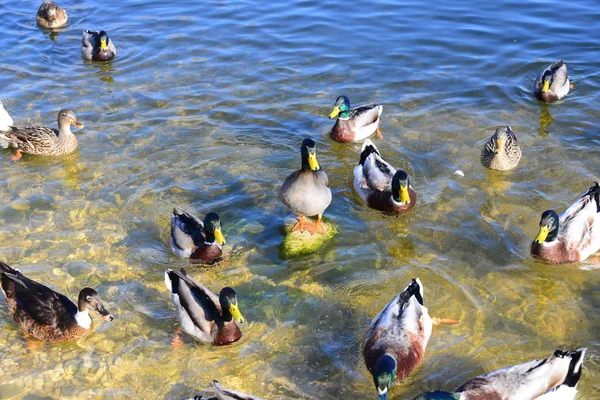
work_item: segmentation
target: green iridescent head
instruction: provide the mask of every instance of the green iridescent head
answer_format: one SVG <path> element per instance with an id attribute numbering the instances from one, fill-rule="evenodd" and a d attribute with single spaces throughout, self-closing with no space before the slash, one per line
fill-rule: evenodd
<path id="1" fill-rule="evenodd" d="M 396 377 L 396 361 L 392 356 L 385 354 L 377 360 L 373 374 L 373 380 L 379 395 L 379 400 L 388 400 L 388 391 L 392 386 Z"/>
<path id="2" fill-rule="evenodd" d="M 336 100 L 333 111 L 330 113 L 329 118 L 331 119 L 336 118 L 349 118 L 350 114 L 350 102 L 347 96 L 339 96 Z"/>

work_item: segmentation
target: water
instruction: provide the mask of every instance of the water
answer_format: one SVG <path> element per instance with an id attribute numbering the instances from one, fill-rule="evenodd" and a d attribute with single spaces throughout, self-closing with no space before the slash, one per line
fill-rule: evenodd
<path id="1" fill-rule="evenodd" d="M 323 1 L 264 2 L 250 1 L 175 4 L 167 1 L 60 2 L 70 15 L 69 25 L 52 35 L 34 25 L 38 1 L 0 2 L 0 98 L 17 123 L 54 126 L 59 108 L 70 107 L 87 127 L 77 132 L 81 148 L 73 155 L 59 159 L 27 157 L 15 164 L 7 151 L 1 155 L 0 259 L 75 299 L 81 287 L 96 286 L 116 321 L 108 323 L 95 316 L 96 332 L 72 344 L 29 346 L 0 300 L 0 398 L 186 398 L 218 379 L 226 386 L 271 399 L 375 398 L 375 390 L 360 351 L 371 318 L 416 275 L 425 285 L 425 301 L 432 315 L 460 319 L 461 325 L 436 327 L 423 363 L 405 382 L 392 388 L 392 399 L 409 399 L 428 389 L 451 389 L 477 374 L 551 354 L 558 345 L 589 348 L 578 399 L 596 399 L 600 374 L 599 308 L 597 258 L 576 265 L 548 266 L 527 255 L 543 209 L 565 209 L 599 178 L 597 158 L 600 85 L 597 33 L 600 27 L 600 10 L 595 2 L 491 2 L 475 6 L 465 1 L 439 1 L 435 3 L 375 1 L 368 5 Z M 170 345 L 177 323 L 163 279 L 164 270 L 188 265 L 171 253 L 168 244 L 170 210 L 175 204 L 200 214 L 216 210 L 223 220 L 228 252 L 236 254 L 216 268 L 187 270 L 215 291 L 228 284 L 236 288 L 247 321 L 241 341 L 224 349 L 196 344 L 186 335 L 182 350 Z M 420 198 L 413 212 L 400 218 L 385 217 L 364 207 L 350 185 L 360 145 L 333 143 L 326 134 L 333 123 L 326 118 L 339 94 L 347 94 L 353 103 L 383 102 L 381 153 L 398 167 L 407 169 Z M 299 165 L 299 144 L 307 135 L 317 141 L 319 161 L 329 175 L 334 199 L 325 215 L 341 229 L 337 239 L 318 254 L 286 261 L 279 259 L 282 225 L 294 217 L 276 198 L 283 179 Z M 485 170 L 479 163 L 479 149 L 497 126 L 511 124 L 524 154 L 515 172 L 498 173 Z M 564 101 L 545 107 L 530 96 L 532 82 L 541 69 L 559 57 L 565 59 L 575 87 Z M 106 29 L 119 52 L 113 63 L 97 65 L 80 59 L 81 30 Z M 452 174 L 461 168 L 464 178 Z"/>

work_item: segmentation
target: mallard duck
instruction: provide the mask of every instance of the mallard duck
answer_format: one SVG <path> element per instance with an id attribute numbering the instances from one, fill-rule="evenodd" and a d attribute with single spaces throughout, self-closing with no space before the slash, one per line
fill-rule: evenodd
<path id="1" fill-rule="evenodd" d="M 336 122 L 331 131 L 331 138 L 339 142 L 348 142 L 359 141 L 364 139 L 376 132 L 378 138 L 382 138 L 379 128 L 380 116 L 383 110 L 383 106 L 379 104 L 373 104 L 363 105 L 353 108 L 350 107 L 350 102 L 347 96 L 339 96 L 336 100 L 333 110 L 329 116 L 330 119 L 337 118 Z"/>
<path id="2" fill-rule="evenodd" d="M 413 400 L 476 400 L 480 399 L 551 400 L 573 400 L 577 392 L 576 388 L 581 375 L 586 348 L 575 351 L 565 351 L 564 348 L 558 348 L 548 359 L 536 360 L 505 368 L 476 377 L 463 384 L 453 392 L 439 391 L 431 391 L 418 396 Z"/>
<path id="3" fill-rule="evenodd" d="M 558 60 L 547 67 L 536 80 L 534 92 L 536 97 L 540 100 L 547 102 L 555 101 L 564 98 L 569 92 L 571 85 L 567 73 L 567 67 L 563 60 Z"/>
<path id="4" fill-rule="evenodd" d="M 482 148 L 480 159 L 482 165 L 490 169 L 502 171 L 507 171 L 516 167 L 521 157 L 521 151 L 515 135 L 510 126 L 496 128 L 495 132 Z"/>
<path id="5" fill-rule="evenodd" d="M 46 127 L 11 127 L 0 134 L 0 139 L 6 140 L 11 146 L 17 148 L 16 155 L 12 158 L 15 160 L 21 159 L 21 152 L 37 155 L 44 155 L 57 156 L 69 154 L 77 149 L 78 145 L 78 141 L 75 135 L 71 131 L 70 126 L 73 125 L 79 128 L 84 128 L 83 124 L 79 123 L 73 111 L 66 109 L 62 109 L 58 114 L 58 130 Z"/>
<path id="6" fill-rule="evenodd" d="M 37 12 L 36 19 L 39 26 L 46 28 L 58 28 L 63 26 L 68 22 L 68 17 L 66 11 L 54 2 L 50 0 L 44 0 L 40 6 Z"/>
<path id="7" fill-rule="evenodd" d="M 104 307 L 98 294 L 94 289 L 86 287 L 80 291 L 77 306 L 65 296 L 25 276 L 19 271 L 0 261 L 0 285 L 7 300 L 10 314 L 21 330 L 41 340 L 55 343 L 73 340 L 90 333 L 93 329 L 93 322 L 89 314 L 89 310 L 96 310 L 104 319 L 112 321 L 113 317 Z"/>
<path id="8" fill-rule="evenodd" d="M 357 192 L 365 203 L 370 207 L 377 210 L 398 214 L 404 214 L 411 210 L 415 205 L 417 198 L 417 194 L 411 186 L 409 177 L 405 171 L 399 169 L 398 171 L 382 158 L 376 146 L 367 138 L 362 147 L 359 164 L 354 168 L 354 187 Z"/>
<path id="9" fill-rule="evenodd" d="M 302 141 L 301 150 L 302 165 L 301 169 L 290 174 L 285 180 L 280 190 L 279 197 L 285 206 L 298 215 L 298 222 L 292 229 L 292 231 L 302 231 L 306 229 L 312 234 L 323 231 L 321 223 L 323 213 L 331 202 L 332 197 L 327 175 L 321 168 L 316 157 L 316 143 L 312 140 L 307 138 Z M 315 224 L 304 219 L 305 216 L 313 216 L 317 214 L 317 220 Z"/>
<path id="10" fill-rule="evenodd" d="M 84 30 L 82 38 L 82 48 L 81 48 L 83 57 L 89 60 L 96 61 L 107 61 L 113 59 L 116 55 L 116 49 L 111 39 L 110 39 L 105 31 L 100 31 L 100 32 L 89 30 Z"/>
<path id="11" fill-rule="evenodd" d="M 13 124 L 13 120 L 4 107 L 2 101 L 0 101 L 0 132 L 8 130 Z"/>
<path id="12" fill-rule="evenodd" d="M 260 398 L 255 396 L 232 390 L 224 388 L 217 380 L 213 380 L 214 389 L 216 394 L 216 397 L 207 398 L 202 396 L 196 396 L 188 400 L 263 400 Z"/>
<path id="13" fill-rule="evenodd" d="M 571 263 L 585 260 L 600 249 L 600 185 L 596 182 L 580 199 L 564 211 L 559 217 L 555 211 L 549 210 L 543 212 L 539 226 L 539 232 L 531 247 L 531 255 L 551 263 Z"/>
<path id="14" fill-rule="evenodd" d="M 182 267 L 181 272 L 169 269 L 165 273 L 165 283 L 171 294 L 181 329 L 199 341 L 216 345 L 225 345 L 238 341 L 243 334 L 236 323 L 243 323 L 244 319 L 239 309 L 236 293 L 232 288 L 226 287 L 221 290 L 218 297 L 206 287 L 188 275 Z"/>
<path id="15" fill-rule="evenodd" d="M 442 324 L 453 324 L 458 322 L 448 319 L 431 318 L 423 302 L 423 286 L 417 277 L 379 313 L 373 320 L 366 336 L 363 353 L 366 365 L 373 377 L 374 383 L 378 391 L 380 400 L 387 400 L 389 390 L 393 384 L 407 377 L 422 360 L 431 334 L 433 325 Z"/>
<path id="16" fill-rule="evenodd" d="M 220 260 L 222 253 L 222 247 L 225 243 L 225 239 L 222 232 L 220 219 L 217 213 L 211 212 L 205 216 L 204 223 L 193 215 L 184 211 L 174 208 L 171 223 L 171 236 L 170 243 L 172 251 L 177 255 L 195 261 L 210 263 Z"/>

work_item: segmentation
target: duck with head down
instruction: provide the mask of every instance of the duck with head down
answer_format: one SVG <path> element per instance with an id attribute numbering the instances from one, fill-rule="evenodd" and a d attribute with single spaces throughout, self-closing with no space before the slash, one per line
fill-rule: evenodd
<path id="1" fill-rule="evenodd" d="M 582 261 L 600 250 L 600 183 L 595 183 L 581 198 L 559 215 L 553 210 L 543 211 L 539 226 L 539 233 L 531 245 L 531 254 L 535 257 L 550 263 L 572 263 Z"/>
<path id="2" fill-rule="evenodd" d="M 362 147 L 359 164 L 354 168 L 354 187 L 356 191 L 362 199 L 370 208 L 398 215 L 409 212 L 414 206 L 417 200 L 417 194 L 410 184 L 410 179 L 407 173 L 402 170 L 397 170 L 386 161 L 381 156 L 376 146 L 367 138 Z"/>
<path id="3" fill-rule="evenodd" d="M 221 227 L 221 222 L 218 214 L 211 212 L 206 215 L 203 222 L 195 216 L 190 213 L 174 208 L 171 223 L 171 234 L 170 243 L 172 251 L 180 257 L 188 258 L 195 262 L 212 263 L 220 260 L 222 253 L 222 247 L 225 243 L 225 239 Z"/>
<path id="4" fill-rule="evenodd" d="M 40 6 L 37 12 L 36 19 L 38 25 L 44 28 L 58 28 L 63 26 L 67 23 L 68 19 L 66 11 L 61 7 L 52 1 L 50 0 L 44 0 Z"/>
<path id="5" fill-rule="evenodd" d="M 336 122 L 332 128 L 330 134 L 333 139 L 339 142 L 351 142 L 363 140 L 377 132 L 377 137 L 382 138 L 379 128 L 380 116 L 383 110 L 383 106 L 379 104 L 369 104 L 351 108 L 348 96 L 339 96 L 336 100 L 333 111 L 329 115 L 330 119 L 336 118 Z"/>
<path id="6" fill-rule="evenodd" d="M 165 272 L 165 283 L 171 294 L 181 329 L 198 341 L 220 345 L 230 344 L 237 341 L 242 337 L 242 333 L 237 324 L 245 322 L 243 316 L 239 309 L 237 295 L 234 289 L 227 287 L 223 288 L 218 297 L 205 286 L 187 274 L 183 267 L 180 272 L 170 269 Z"/>
<path id="7" fill-rule="evenodd" d="M 89 314 L 89 310 L 96 310 L 105 320 L 112 321 L 113 317 L 105 308 L 96 290 L 89 288 L 85 288 L 80 291 L 77 306 L 65 296 L 35 281 L 24 276 L 20 271 L 0 262 L 0 286 L 7 300 L 10 314 L 21 330 L 41 340 L 55 343 L 73 340 L 90 333 L 93 329 L 93 322 Z"/>
<path id="8" fill-rule="evenodd" d="M 562 60 L 558 60 L 546 68 L 536 80 L 534 90 L 534 94 L 540 101 L 551 102 L 561 99 L 567 95 L 572 86 L 568 77 L 566 64 Z"/>
<path id="9" fill-rule="evenodd" d="M 71 131 L 70 126 L 73 125 L 81 129 L 85 126 L 79 122 L 73 111 L 66 109 L 61 109 L 58 114 L 58 130 L 46 127 L 16 127 L 12 126 L 7 130 L 0 133 L 0 139 L 7 141 L 11 147 L 17 148 L 16 155 L 12 158 L 15 160 L 21 159 L 21 152 L 36 155 L 60 156 L 69 154 L 76 150 L 78 146 L 78 142 L 77 138 Z"/>
<path id="10" fill-rule="evenodd" d="M 379 313 L 373 320 L 367 333 L 363 353 L 366 366 L 372 375 L 374 383 L 379 395 L 379 400 L 387 400 L 389 389 L 396 383 L 408 376 L 422 361 L 432 330 L 433 325 L 442 324 L 456 324 L 455 320 L 430 317 L 427 309 L 424 305 L 423 287 L 420 281 L 417 277 Z"/>

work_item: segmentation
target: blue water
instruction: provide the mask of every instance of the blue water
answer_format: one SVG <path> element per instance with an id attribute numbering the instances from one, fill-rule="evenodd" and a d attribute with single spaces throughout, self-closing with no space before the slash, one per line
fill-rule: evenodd
<path id="1" fill-rule="evenodd" d="M 75 154 L 58 160 L 30 157 L 13 163 L 9 149 L 0 156 L 0 224 L 0 259 L 73 298 L 83 286 L 95 286 L 116 318 L 112 325 L 96 318 L 95 332 L 73 344 L 30 349 L 0 300 L 0 398 L 187 398 L 218 378 L 224 385 L 269 399 L 375 398 L 376 392 L 361 356 L 362 343 L 371 319 L 416 275 L 425 285 L 425 302 L 432 315 L 460 319 L 461 325 L 435 327 L 423 363 L 406 381 L 392 388 L 390 399 L 409 399 L 428 389 L 452 389 L 473 376 L 509 365 L 549 356 L 558 345 L 589 348 L 578 399 L 596 399 L 600 374 L 598 259 L 567 266 L 548 266 L 529 257 L 529 244 L 537 232 L 541 212 L 550 207 L 562 212 L 598 179 L 600 65 L 599 52 L 600 9 L 597 2 L 405 2 L 271 2 L 61 1 L 70 18 L 67 26 L 51 33 L 34 25 L 38 1 L 0 2 L 0 99 L 17 124 L 55 126 L 58 109 L 71 107 L 86 127 L 76 132 L 81 147 Z M 169 251 L 169 212 L 175 204 L 203 215 L 212 210 L 221 214 L 230 260 L 210 270 L 189 267 L 189 272 L 216 291 L 227 284 L 236 288 L 247 321 L 241 341 L 227 348 L 203 347 L 184 335 L 184 349 L 172 349 L 171 340 L 178 324 L 163 279 L 164 270 L 188 265 Z M 366 208 L 352 189 L 352 173 L 361 144 L 338 144 L 327 136 L 333 122 L 326 118 L 339 94 L 346 94 L 354 104 L 377 102 L 384 104 L 381 129 L 384 139 L 375 141 L 384 157 L 409 173 L 420 200 L 409 215 L 391 219 Z M 283 225 L 294 217 L 276 198 L 283 179 L 300 165 L 299 146 L 305 136 L 316 140 L 319 161 L 329 176 L 334 200 L 324 215 L 341 230 L 336 239 L 315 255 L 283 261 L 279 254 Z M 524 154 L 517 170 L 505 174 L 487 171 L 478 163 L 481 146 L 499 125 L 512 125 Z M 543 68 L 560 57 L 566 62 L 574 88 L 559 104 L 543 105 L 531 96 L 533 81 Z M 80 58 L 81 30 L 106 30 L 119 50 L 115 61 L 100 65 Z"/>

